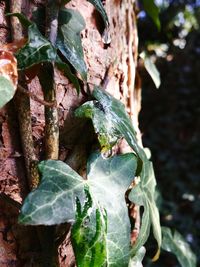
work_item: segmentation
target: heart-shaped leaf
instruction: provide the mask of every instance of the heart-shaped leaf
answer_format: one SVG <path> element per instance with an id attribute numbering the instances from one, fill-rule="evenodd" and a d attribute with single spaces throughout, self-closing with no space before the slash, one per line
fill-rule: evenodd
<path id="1" fill-rule="evenodd" d="M 179 232 L 175 231 L 172 234 L 172 230 L 170 228 L 166 227 L 162 227 L 162 234 L 163 238 L 162 243 L 162 247 L 163 249 L 176 255 L 177 258 L 182 267 L 196 267 L 197 261 L 196 257 L 192 251 L 188 243 L 187 243 Z"/>
<path id="2" fill-rule="evenodd" d="M 9 15 L 18 17 L 18 18 L 22 24 L 24 26 L 28 28 L 28 40 L 27 44 L 20 49 L 16 54 L 16 56 L 18 63 L 18 68 L 19 70 L 23 70 L 28 68 L 36 64 L 38 64 L 44 62 L 50 62 L 55 61 L 57 53 L 56 50 L 46 38 L 41 34 L 36 25 L 36 24 L 27 19 L 23 14 L 17 13 L 13 13 L 11 14 L 7 14 Z"/>
<path id="3" fill-rule="evenodd" d="M 136 253 L 144 244 L 148 240 L 151 225 L 152 225 L 153 231 L 154 236 L 157 241 L 158 245 L 158 251 L 157 256 L 158 256 L 162 241 L 161 232 L 159 213 L 158 209 L 155 202 L 155 192 L 156 182 L 152 163 L 143 155 L 143 166 L 140 178 L 140 182 L 132 189 L 129 195 L 129 200 L 135 204 L 139 206 L 144 206 L 144 211 L 142 216 L 141 225 L 138 238 L 133 248 L 133 253 Z"/>
<path id="4" fill-rule="evenodd" d="M 64 9 L 64 8 L 60 10 L 59 15 L 59 26 L 56 44 L 56 46 L 60 51 L 62 54 L 69 62 L 81 76 L 83 80 L 87 80 L 87 68 L 84 59 L 82 46 L 81 41 L 80 33 L 85 27 L 85 22 L 83 18 L 79 12 L 71 9 Z"/>
<path id="5" fill-rule="evenodd" d="M 83 191 L 86 186 L 89 188 L 95 212 L 97 209 L 96 222 L 98 222 L 98 216 L 105 219 L 105 210 L 107 213 L 107 221 L 106 248 L 107 266 L 120 266 L 124 267 L 128 265 L 128 261 L 130 252 L 130 223 L 125 198 L 125 192 L 133 180 L 137 162 L 134 154 L 130 153 L 105 159 L 99 154 L 93 154 L 89 160 L 88 167 L 88 180 L 84 180 L 64 162 L 48 160 L 39 164 L 39 168 L 42 174 L 42 179 L 41 183 L 37 189 L 29 194 L 25 201 L 20 214 L 19 221 L 24 224 L 29 224 L 33 225 L 42 224 L 48 225 L 55 224 L 59 224 L 63 222 L 73 222 L 78 219 L 75 216 L 76 198 L 78 198 L 82 207 L 87 200 Z M 97 224 L 90 226 L 96 229 Z M 105 222 L 101 219 L 101 225 Z"/>
<path id="6" fill-rule="evenodd" d="M 132 189 L 130 196 L 130 200 L 134 203 L 140 206 L 144 206 L 144 211 L 142 219 L 142 223 L 139 237 L 132 251 L 136 253 L 147 240 L 150 231 L 150 227 L 152 223 L 154 235 L 158 243 L 158 247 L 160 248 L 161 242 L 161 233 L 159 215 L 154 198 L 156 182 L 152 164 L 148 159 L 144 151 L 137 143 L 136 134 L 129 117 L 125 110 L 124 106 L 122 103 L 100 88 L 96 87 L 95 88 L 92 95 L 99 101 L 89 101 L 84 104 L 75 111 L 75 115 L 81 117 L 91 118 L 96 132 L 98 136 L 101 145 L 105 148 L 113 145 L 114 141 L 123 136 L 132 149 L 136 152 L 139 160 L 137 165 L 136 176 L 140 176 L 140 183 Z"/>
<path id="7" fill-rule="evenodd" d="M 99 87 L 95 87 L 93 94 L 94 98 L 99 101 L 97 102 L 87 104 L 87 102 L 77 109 L 75 112 L 76 116 L 83 117 L 92 118 L 93 123 L 96 133 L 100 133 L 100 143 L 106 147 L 110 147 L 106 144 L 109 142 L 111 147 L 115 142 L 116 138 L 124 137 L 129 145 L 136 153 L 138 157 L 138 166 L 137 170 L 136 175 L 140 174 L 142 167 L 142 162 L 141 158 L 143 154 L 142 150 L 137 143 L 136 134 L 129 117 L 127 113 L 123 104 L 112 96 Z M 101 141 L 102 137 L 105 137 L 105 142 Z M 97 116 L 99 112 L 99 117 Z"/>
<path id="8" fill-rule="evenodd" d="M 37 27 L 36 24 L 30 21 L 22 14 L 16 13 L 8 14 L 8 15 L 17 16 L 23 26 L 28 27 L 28 41 L 25 46 L 22 47 L 18 52 L 16 56 L 18 61 L 18 68 L 21 69 L 27 69 L 32 67 L 33 66 L 43 62 L 55 62 L 58 69 L 62 71 L 65 76 L 69 78 L 69 79 L 74 85 L 78 92 L 80 91 L 80 86 L 77 77 L 71 72 L 70 68 L 67 64 L 63 62 L 57 54 L 57 50 L 51 44 L 40 32 Z M 34 16 L 38 17 L 36 16 L 42 16 L 43 12 L 40 15 L 40 13 Z"/>
<path id="9" fill-rule="evenodd" d="M 17 66 L 17 62 L 15 58 L 11 52 L 0 50 L 0 108 L 2 107 L 13 98 L 14 95 L 17 87 L 18 79 Z"/>
<path id="10" fill-rule="evenodd" d="M 28 27 L 28 43 L 21 49 L 20 49 L 16 55 L 18 62 L 18 67 L 21 71 L 22 70 L 26 69 L 36 64 L 38 64 L 44 62 L 51 62 L 55 61 L 57 53 L 56 50 L 46 38 L 42 36 L 37 27 L 36 24 L 33 24 Z"/>
<path id="11" fill-rule="evenodd" d="M 78 117 L 83 117 L 92 119 L 93 124 L 95 131 L 98 135 L 98 139 L 101 146 L 102 152 L 110 150 L 115 143 L 123 136 L 117 131 L 116 131 L 115 127 L 109 117 L 105 115 L 105 110 L 104 112 L 103 106 L 100 105 L 98 101 L 88 101 L 75 111 L 75 115 Z"/>

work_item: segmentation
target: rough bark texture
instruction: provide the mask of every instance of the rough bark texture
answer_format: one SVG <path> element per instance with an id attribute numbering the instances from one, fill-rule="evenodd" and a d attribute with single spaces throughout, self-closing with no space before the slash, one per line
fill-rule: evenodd
<path id="1" fill-rule="evenodd" d="M 78 9 L 85 19 L 86 23 L 86 27 L 82 34 L 82 39 L 86 63 L 88 67 L 88 75 L 91 91 L 93 83 L 98 85 L 103 82 L 106 90 L 119 99 L 126 105 L 127 109 L 132 117 L 135 127 L 137 127 L 137 119 L 140 106 L 140 84 L 138 78 L 135 87 L 135 80 L 137 53 L 137 34 L 134 5 L 135 5 L 135 0 L 115 0 L 105 1 L 105 8 L 108 14 L 110 22 L 110 32 L 112 41 L 110 45 L 105 45 L 102 40 L 101 36 L 103 23 L 101 18 L 89 2 L 81 0 L 73 0 L 67 6 L 74 9 Z M 76 170 L 83 174 L 88 149 L 91 145 L 93 136 L 90 132 L 90 125 L 81 122 L 73 117 L 73 110 L 88 98 L 86 94 L 77 95 L 76 91 L 66 78 L 56 71 L 57 98 L 60 128 L 60 145 L 59 158 L 67 162 Z M 0 111 L 0 190 L 19 202 L 22 202 L 27 193 L 27 183 L 25 173 L 24 158 L 22 152 L 17 119 L 12 101 Z M 36 266 L 35 261 L 40 255 L 40 248 L 35 242 L 34 233 L 33 228 L 18 226 L 17 221 L 18 210 L 0 198 L 0 267 L 9 266 Z M 44 142 L 43 138 L 44 134 L 44 107 L 31 99 L 31 108 L 32 124 L 34 143 L 38 159 L 44 159 Z M 72 248 L 67 237 L 59 248 L 60 262 L 61 267 L 74 266 L 74 260 Z M 9 24 L 3 15 L 5 12 L 6 2 L 0 1 L 0 40 L 1 44 L 10 42 L 9 33 L 10 35 Z M 29 85 L 29 90 L 42 98 L 42 94 L 37 77 Z M 32 2 L 24 1 L 24 9 L 27 15 L 31 16 L 31 10 L 39 1 Z"/>

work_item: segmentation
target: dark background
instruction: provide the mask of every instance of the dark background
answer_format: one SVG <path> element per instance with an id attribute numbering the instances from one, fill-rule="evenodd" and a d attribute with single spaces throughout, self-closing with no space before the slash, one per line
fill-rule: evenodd
<path id="1" fill-rule="evenodd" d="M 161 76 L 161 86 L 157 91 L 150 77 L 143 67 L 140 67 L 140 73 L 143 82 L 142 87 L 142 110 L 140 116 L 140 127 L 143 134 L 143 140 L 144 146 L 150 148 L 152 155 L 158 186 L 161 193 L 161 197 L 159 202 L 161 214 L 161 221 L 162 225 L 168 226 L 179 231 L 191 246 L 198 258 L 198 266 L 200 266 L 200 173 L 200 29 L 199 31 L 200 14 L 199 1 L 157 1 L 160 5 L 160 18 L 162 27 L 160 33 L 156 28 L 150 18 L 143 12 L 139 14 L 140 51 L 147 51 L 156 64 Z M 169 254 L 162 252 L 160 260 L 156 263 L 145 262 L 144 266 L 180 266 L 175 258 Z M 153 248 L 149 246 L 148 250 L 149 255 Z"/>

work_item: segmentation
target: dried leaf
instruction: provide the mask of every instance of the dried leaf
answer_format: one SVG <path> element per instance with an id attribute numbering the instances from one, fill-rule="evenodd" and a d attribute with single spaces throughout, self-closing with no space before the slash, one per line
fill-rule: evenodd
<path id="1" fill-rule="evenodd" d="M 13 53 L 7 51 L 1 50 L 0 51 L 0 108 L 2 107 L 13 98 L 14 95 L 17 87 L 18 78 L 17 67 L 17 61 L 13 54 Z"/>

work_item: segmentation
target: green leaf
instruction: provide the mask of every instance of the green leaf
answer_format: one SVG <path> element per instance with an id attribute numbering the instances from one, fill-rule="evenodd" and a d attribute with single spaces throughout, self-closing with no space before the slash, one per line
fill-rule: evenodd
<path id="1" fill-rule="evenodd" d="M 79 199 L 77 199 L 76 204 L 76 217 L 75 222 L 72 228 L 71 234 L 71 238 L 76 260 L 77 265 L 83 267 L 91 266 L 91 263 L 93 264 L 92 266 L 103 266 L 106 260 L 106 244 L 107 222 L 107 214 L 102 218 L 101 213 L 97 208 L 96 213 L 93 207 L 93 204 L 91 196 L 87 188 L 85 189 L 87 200 L 84 205 L 83 210 L 81 210 L 81 205 Z"/>
<path id="2" fill-rule="evenodd" d="M 0 76 L 0 108 L 1 108 L 12 99 L 15 93 L 16 89 L 14 85 L 10 80 L 3 76 Z"/>
<path id="3" fill-rule="evenodd" d="M 145 247 L 141 247 L 138 251 L 136 255 L 129 261 L 129 263 L 128 267 L 143 267 L 142 261 L 145 255 L 146 251 Z"/>
<path id="4" fill-rule="evenodd" d="M 50 62 L 55 61 L 57 55 L 56 50 L 46 38 L 42 36 L 42 35 L 35 24 L 33 24 L 29 26 L 28 31 L 28 42 L 24 47 L 20 49 L 16 55 L 16 56 L 18 63 L 18 67 L 21 71 L 22 70 L 26 69 L 36 64 L 38 64 L 44 62 Z"/>
<path id="5" fill-rule="evenodd" d="M 136 166 L 136 157 L 131 153 L 105 159 L 99 154 L 93 154 L 89 160 L 87 170 L 88 176 L 88 180 L 84 180 L 79 175 L 63 162 L 50 160 L 41 162 L 39 168 L 42 174 L 42 179 L 40 185 L 35 191 L 31 192 L 24 202 L 19 219 L 20 223 L 33 225 L 42 224 L 48 225 L 55 224 L 59 224 L 63 222 L 75 222 L 76 198 L 80 201 L 79 210 L 81 204 L 82 208 L 87 200 L 84 193 L 85 186 L 88 186 L 92 198 L 94 209 L 97 213 L 96 218 L 96 222 L 98 222 L 98 211 L 102 219 L 100 225 L 105 221 L 105 210 L 107 213 L 107 227 L 106 244 L 107 266 L 118 267 L 127 267 L 130 251 L 130 223 L 125 198 L 125 193 L 134 178 Z M 97 227 L 97 223 L 94 225 L 91 227 Z M 90 266 L 96 266 L 91 264 Z"/>
<path id="6" fill-rule="evenodd" d="M 113 145 L 115 145 L 119 138 L 123 137 L 122 136 L 119 132 L 116 131 L 115 127 L 112 122 L 109 118 L 110 117 L 106 116 L 103 108 L 99 102 L 95 101 L 89 101 L 84 104 L 74 112 L 77 117 L 83 117 L 92 119 L 93 124 L 95 131 L 98 135 L 98 139 L 101 146 L 102 152 L 107 151 L 111 149 Z"/>
<path id="7" fill-rule="evenodd" d="M 99 101 L 93 103 L 87 103 L 83 105 L 76 110 L 75 114 L 80 117 L 85 117 L 92 118 L 94 127 L 97 133 L 101 132 L 100 133 L 100 139 L 102 135 L 107 138 L 105 138 L 105 144 L 102 140 L 100 143 L 108 147 L 107 142 L 111 141 L 110 146 L 114 145 L 113 139 L 115 142 L 115 137 L 118 138 L 122 136 L 125 138 L 130 147 L 134 150 L 138 157 L 138 167 L 136 175 L 140 174 L 142 167 L 142 162 L 141 158 L 144 153 L 137 143 L 136 134 L 131 122 L 130 118 L 126 112 L 123 104 L 112 96 L 99 87 L 95 87 L 93 94 L 94 98 Z M 90 110 L 90 115 L 88 114 L 88 110 Z M 99 113 L 99 122 L 98 119 L 98 111 Z M 102 121 L 105 120 L 105 122 Z"/>
<path id="8" fill-rule="evenodd" d="M 144 9 L 146 12 L 151 18 L 156 26 L 157 26 L 157 27 L 159 31 L 161 26 L 160 24 L 159 13 L 159 9 L 157 5 L 155 4 L 154 0 L 142 0 Z"/>
<path id="9" fill-rule="evenodd" d="M 171 229 L 167 227 L 162 227 L 162 233 L 163 237 L 162 246 L 163 249 L 176 255 L 177 258 L 182 267 L 196 267 L 197 261 L 196 257 L 192 251 L 188 243 L 187 243 L 179 232 L 175 231 L 172 233 Z"/>
<path id="10" fill-rule="evenodd" d="M 157 89 L 160 87 L 161 81 L 160 74 L 156 66 L 151 59 L 150 56 L 149 56 L 144 52 L 143 51 L 140 55 L 140 56 L 143 60 L 144 61 L 144 65 L 146 69 L 153 81 Z"/>
<path id="11" fill-rule="evenodd" d="M 147 240 L 149 236 L 151 224 L 152 225 L 153 231 L 154 236 L 157 241 L 159 250 L 160 249 L 162 240 L 159 213 L 155 200 L 155 194 L 156 182 L 152 163 L 144 156 L 143 159 L 143 166 L 141 175 L 139 183 L 132 189 L 129 195 L 129 200 L 135 204 L 139 206 L 143 206 L 144 209 L 141 221 L 141 227 L 138 238 L 133 248 L 133 253 L 135 253 L 144 245 Z"/>
<path id="12" fill-rule="evenodd" d="M 89 101 L 84 104 L 75 111 L 75 115 L 81 117 L 91 118 L 96 132 L 98 134 L 100 143 L 104 148 L 108 148 L 114 144 L 118 138 L 123 136 L 131 147 L 136 153 L 139 159 L 137 166 L 136 175 L 140 177 L 140 183 L 132 189 L 130 196 L 130 200 L 134 203 L 140 206 L 144 206 L 144 211 L 142 219 L 142 223 L 139 237 L 134 247 L 134 252 L 135 254 L 146 241 L 149 235 L 151 223 L 152 223 L 154 235 L 158 243 L 159 249 L 161 245 L 161 233 L 159 215 L 154 198 L 156 182 L 152 164 L 148 159 L 143 149 L 138 146 L 136 136 L 135 130 L 134 130 L 129 117 L 125 110 L 124 105 L 106 92 L 97 87 L 93 90 L 93 96 L 99 101 Z M 102 136 L 105 137 L 103 140 Z"/>
<path id="13" fill-rule="evenodd" d="M 29 68 L 34 65 L 44 62 L 50 62 L 55 61 L 57 53 L 56 50 L 46 38 L 41 34 L 36 25 L 36 24 L 27 19 L 23 14 L 17 13 L 11 13 L 7 15 L 17 16 L 23 26 L 28 27 L 28 40 L 27 44 L 18 51 L 16 55 L 19 70 L 23 70 Z"/>
<path id="14" fill-rule="evenodd" d="M 86 0 L 89 2 L 95 6 L 95 7 L 101 15 L 102 16 L 106 29 L 109 25 L 109 22 L 107 14 L 104 8 L 101 0 Z"/>
<path id="15" fill-rule="evenodd" d="M 70 63 L 73 66 L 77 72 L 79 72 L 83 80 L 87 80 L 87 68 L 84 59 L 83 51 L 81 41 L 80 33 L 85 27 L 85 22 L 83 18 L 79 12 L 71 9 L 64 9 L 64 8 L 60 10 L 59 15 L 59 26 L 56 44 L 56 46 L 60 51 L 62 54 Z"/>

